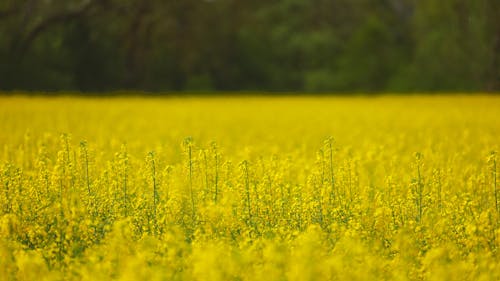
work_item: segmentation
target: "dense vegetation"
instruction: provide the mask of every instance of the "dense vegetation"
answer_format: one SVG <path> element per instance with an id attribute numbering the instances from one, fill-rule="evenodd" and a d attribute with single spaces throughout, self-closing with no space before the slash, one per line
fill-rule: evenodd
<path id="1" fill-rule="evenodd" d="M 500 2 L 496 0 L 356 0 L 281 0 L 277 1 L 257 0 L 58 0 L 1 0 L 0 8 L 0 89 L 107 91 L 121 89 L 137 89 L 154 91 L 191 90 L 342 91 L 500 91 Z"/>
<path id="2" fill-rule="evenodd" d="M 497 179 L 500 99 L 486 96 L 444 97 L 316 98 L 123 99 L 43 98 L 4 97 L 0 99 L 0 223 L 0 280 L 498 280 L 500 276 L 500 193 Z"/>

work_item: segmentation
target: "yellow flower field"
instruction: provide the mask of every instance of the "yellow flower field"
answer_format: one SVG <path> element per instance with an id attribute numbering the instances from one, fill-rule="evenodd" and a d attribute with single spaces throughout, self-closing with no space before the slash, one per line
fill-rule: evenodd
<path id="1" fill-rule="evenodd" d="M 0 97 L 0 280 L 500 280 L 500 187 L 497 180 L 500 137 L 500 97 L 483 95 L 347 97 L 284 97 L 152 98 Z"/>

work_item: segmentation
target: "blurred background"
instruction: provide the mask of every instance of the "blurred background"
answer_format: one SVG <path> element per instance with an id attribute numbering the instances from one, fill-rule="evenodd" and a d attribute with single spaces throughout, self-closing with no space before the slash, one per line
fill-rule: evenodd
<path id="1" fill-rule="evenodd" d="M 500 0 L 192 0 L 0 0 L 0 90 L 67 91 L 100 92 L 121 90 L 162 92 L 167 91 L 229 91 L 373 93 L 380 92 L 440 92 L 447 91 L 473 92 L 500 91 Z"/>

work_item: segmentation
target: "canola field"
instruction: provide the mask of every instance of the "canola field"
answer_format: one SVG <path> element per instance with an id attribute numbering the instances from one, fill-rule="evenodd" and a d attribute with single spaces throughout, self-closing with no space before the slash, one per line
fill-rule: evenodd
<path id="1" fill-rule="evenodd" d="M 0 97 L 0 280 L 500 280 L 500 187 L 497 179 L 500 137 L 500 97 L 483 95 L 415 96 L 347 97 L 272 97 L 154 98 Z"/>

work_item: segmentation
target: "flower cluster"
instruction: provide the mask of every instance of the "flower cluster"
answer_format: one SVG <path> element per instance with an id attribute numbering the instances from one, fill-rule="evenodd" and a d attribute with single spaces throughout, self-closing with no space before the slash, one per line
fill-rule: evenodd
<path id="1" fill-rule="evenodd" d="M 415 100 L 417 111 L 399 109 L 396 105 L 406 104 L 403 100 L 386 98 L 369 102 L 363 99 L 329 100 L 319 103 L 314 99 L 304 99 L 300 105 L 294 100 L 285 100 L 287 107 L 278 107 L 265 99 L 240 104 L 240 100 L 229 100 L 241 106 L 239 111 L 219 100 L 191 100 L 184 110 L 175 109 L 181 102 L 173 99 L 168 116 L 161 108 L 170 106 L 163 101 L 139 100 L 113 100 L 109 115 L 96 101 L 66 99 L 33 101 L 21 98 L 6 99 L 1 102 L 12 105 L 0 114 L 0 118 L 14 121 L 0 123 L 0 130 L 11 134 L 0 138 L 3 151 L 0 155 L 0 280 L 361 280 L 498 280 L 500 276 L 500 198 L 497 175 L 498 126 L 483 119 L 500 112 L 497 100 L 485 107 L 481 98 L 470 98 L 470 103 L 449 105 L 445 102 L 422 97 Z M 38 127 L 29 127 L 36 124 L 21 104 L 27 104 L 33 115 L 46 120 Z M 335 138 L 319 136 L 328 130 L 344 133 Z M 204 115 L 205 110 L 215 108 L 224 116 Z M 73 114 L 88 117 L 91 122 L 77 122 Z M 198 136 L 181 139 L 180 135 L 187 135 L 186 128 Z M 222 145 L 206 140 L 204 136 L 219 138 Z M 54 131 L 63 128 L 72 133 L 58 135 Z M 371 103 L 387 106 L 384 110 L 371 107 Z M 45 116 L 47 109 L 65 105 Z M 130 123 L 130 131 L 124 130 L 122 122 Z M 92 112 L 104 117 L 99 124 Z M 81 102 L 80 107 L 72 107 L 71 102 Z M 295 129 L 288 127 L 290 121 L 298 125 Z M 344 106 L 352 107 L 353 113 L 344 110 Z M 250 116 L 251 109 L 262 114 Z M 380 125 L 376 131 L 372 122 Z M 481 111 L 483 118 L 474 114 Z"/>

